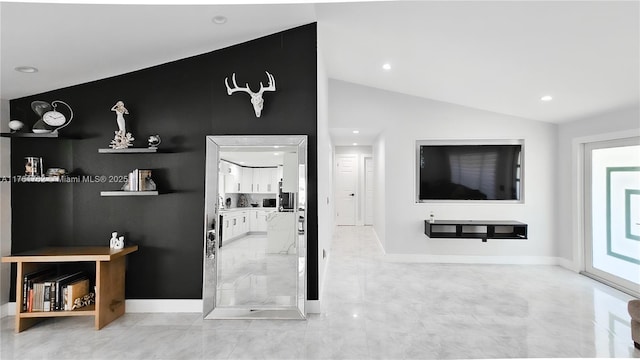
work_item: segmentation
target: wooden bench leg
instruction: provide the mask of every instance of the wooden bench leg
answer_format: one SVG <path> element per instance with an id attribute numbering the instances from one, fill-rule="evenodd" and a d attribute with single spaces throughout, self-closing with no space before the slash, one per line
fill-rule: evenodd
<path id="1" fill-rule="evenodd" d="M 112 261 L 96 261 L 96 303 L 95 328 L 99 330 L 125 313 L 125 269 L 126 265 L 124 256 Z"/>

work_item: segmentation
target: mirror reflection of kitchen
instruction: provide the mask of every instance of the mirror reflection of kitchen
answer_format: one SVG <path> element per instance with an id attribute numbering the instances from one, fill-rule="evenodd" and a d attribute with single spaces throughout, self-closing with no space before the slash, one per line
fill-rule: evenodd
<path id="1" fill-rule="evenodd" d="M 299 183 L 297 147 L 238 147 L 222 146 L 220 150 L 219 181 L 219 237 L 220 241 L 217 285 L 217 306 L 223 307 L 246 306 L 258 307 L 281 306 L 295 306 L 297 290 L 297 249 L 296 212 Z"/>

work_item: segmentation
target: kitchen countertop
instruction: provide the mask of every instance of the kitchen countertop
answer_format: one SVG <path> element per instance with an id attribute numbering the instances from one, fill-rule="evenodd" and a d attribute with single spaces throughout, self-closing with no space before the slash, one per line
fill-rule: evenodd
<path id="1" fill-rule="evenodd" d="M 237 212 L 245 211 L 250 210 L 270 210 L 277 211 L 277 207 L 237 207 L 235 208 L 223 209 L 219 210 L 220 215 L 221 214 Z"/>

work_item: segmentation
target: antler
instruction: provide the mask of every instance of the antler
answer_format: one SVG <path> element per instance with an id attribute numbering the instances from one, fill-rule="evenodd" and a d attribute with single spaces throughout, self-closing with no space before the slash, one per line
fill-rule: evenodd
<path id="1" fill-rule="evenodd" d="M 232 94 L 239 91 L 246 92 L 253 96 L 256 95 L 261 95 L 265 91 L 276 91 L 275 84 L 275 80 L 272 74 L 266 71 L 265 72 L 268 78 L 268 86 L 264 87 L 263 83 L 260 81 L 260 90 L 254 93 L 249 87 L 247 82 L 244 87 L 238 87 L 235 77 L 235 73 L 232 74 L 232 81 L 235 88 L 231 88 L 228 83 L 228 76 L 225 80 L 225 84 L 227 88 L 228 95 Z"/>
<path id="2" fill-rule="evenodd" d="M 227 90 L 228 95 L 231 95 L 235 92 L 239 91 L 248 93 L 251 97 L 251 102 L 254 108 L 255 113 L 256 117 L 260 117 L 263 106 L 264 101 L 262 97 L 263 92 L 268 91 L 275 91 L 275 81 L 274 76 L 269 73 L 270 72 L 265 71 L 267 75 L 268 79 L 268 86 L 264 87 L 263 83 L 260 81 L 260 87 L 259 91 L 254 93 L 249 87 L 247 83 L 244 87 L 238 87 L 235 77 L 235 73 L 232 74 L 232 81 L 235 88 L 231 88 L 228 83 L 228 78 L 225 78 L 225 83 Z"/>
<path id="3" fill-rule="evenodd" d="M 237 85 L 235 77 L 235 73 L 233 73 L 232 76 L 232 81 L 234 86 L 233 90 L 229 85 L 228 82 L 228 78 L 225 78 L 225 84 L 227 88 L 228 95 L 230 95 L 234 93 L 234 92 L 241 91 L 246 92 L 250 94 L 254 94 L 253 93 L 248 86 L 249 85 L 245 83 L 246 87 L 242 88 Z"/>
<path id="4" fill-rule="evenodd" d="M 276 90 L 275 85 L 275 80 L 273 76 L 273 75 L 266 71 L 265 72 L 269 80 L 268 86 L 266 88 L 264 87 L 263 86 L 262 82 L 260 82 L 260 89 L 257 94 L 261 94 L 265 91 L 274 91 Z"/>

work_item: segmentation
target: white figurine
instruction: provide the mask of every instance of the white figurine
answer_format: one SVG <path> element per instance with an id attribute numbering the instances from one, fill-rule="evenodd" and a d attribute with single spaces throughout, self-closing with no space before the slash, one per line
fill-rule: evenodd
<path id="1" fill-rule="evenodd" d="M 112 232 L 112 236 L 110 240 L 110 248 L 114 249 L 116 248 L 116 244 L 118 240 L 117 237 L 117 232 Z"/>
<path id="2" fill-rule="evenodd" d="M 129 114 L 128 110 L 125 107 L 123 101 L 118 101 L 111 109 L 111 111 L 115 111 L 117 115 L 117 119 L 116 119 L 118 126 L 119 132 L 126 133 L 126 128 L 125 123 L 124 114 Z"/>
<path id="3" fill-rule="evenodd" d="M 128 110 L 125 107 L 123 101 L 118 101 L 111 109 L 111 111 L 115 111 L 117 115 L 116 122 L 117 120 L 118 129 L 115 133 L 114 139 L 111 142 L 110 147 L 114 149 L 125 149 L 133 145 L 132 142 L 135 138 L 128 132 L 126 132 L 126 126 L 124 116 L 124 114 L 129 114 Z"/>
<path id="4" fill-rule="evenodd" d="M 123 249 L 124 247 L 124 236 L 121 236 L 116 240 L 114 249 Z"/>

